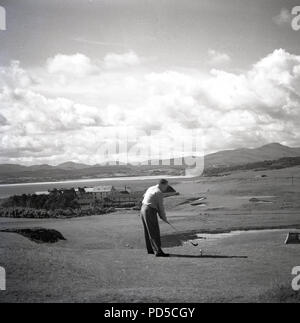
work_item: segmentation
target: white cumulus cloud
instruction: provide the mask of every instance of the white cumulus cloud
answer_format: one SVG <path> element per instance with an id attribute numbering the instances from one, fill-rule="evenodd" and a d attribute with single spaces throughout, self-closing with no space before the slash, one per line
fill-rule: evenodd
<path id="1" fill-rule="evenodd" d="M 164 138 L 166 147 L 192 129 L 202 129 L 206 152 L 243 146 L 250 147 L 276 141 L 295 146 L 300 144 L 300 56 L 289 53 L 283 49 L 278 49 L 256 62 L 249 70 L 238 73 L 228 72 L 216 67 L 207 75 L 196 71 L 179 71 L 175 69 L 159 72 L 152 72 L 143 67 L 143 72 L 133 74 L 127 69 L 112 69 L 97 64 L 83 54 L 77 54 L 66 57 L 56 56 L 48 60 L 44 67 L 38 70 L 24 70 L 17 61 L 6 67 L 0 67 L 0 162 L 37 163 L 55 163 L 71 160 L 89 163 L 97 163 L 103 161 L 103 152 L 100 147 L 104 140 L 123 142 L 125 138 L 114 139 L 114 134 L 124 128 L 129 129 L 130 134 L 139 133 L 136 139 L 137 146 L 143 148 L 151 147 L 151 138 L 147 136 L 154 130 L 157 138 Z M 76 61 L 80 62 L 74 77 L 72 65 Z M 61 77 L 68 81 L 64 83 L 59 82 Z"/>
<path id="2" fill-rule="evenodd" d="M 83 76 L 94 72 L 98 68 L 92 64 L 90 58 L 82 54 L 78 53 L 73 55 L 68 55 L 58 54 L 54 57 L 47 60 L 47 68 L 49 73 L 60 74 Z"/>

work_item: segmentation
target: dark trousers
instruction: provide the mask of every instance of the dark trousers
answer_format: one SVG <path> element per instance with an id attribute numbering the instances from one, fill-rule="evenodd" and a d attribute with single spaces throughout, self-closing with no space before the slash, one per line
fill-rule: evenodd
<path id="1" fill-rule="evenodd" d="M 154 253 L 156 253 L 161 250 L 161 245 L 160 230 L 158 222 L 157 214 L 157 210 L 148 206 L 144 205 L 143 204 L 141 211 L 141 217 L 144 229 L 144 230 L 146 245 L 148 253 L 156 252 Z"/>

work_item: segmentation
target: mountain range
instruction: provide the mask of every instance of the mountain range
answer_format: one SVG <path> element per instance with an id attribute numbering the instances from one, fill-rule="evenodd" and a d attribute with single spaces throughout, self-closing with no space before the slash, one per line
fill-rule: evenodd
<path id="1" fill-rule="evenodd" d="M 119 176 L 161 175 L 160 174 L 178 175 L 182 174 L 184 166 L 135 166 L 122 164 L 113 166 L 97 165 L 89 165 L 70 161 L 55 166 L 47 165 L 48 164 L 27 166 L 15 164 L 0 164 L 0 183 L 9 183 L 39 181 L 50 181 L 74 179 L 86 178 L 87 179 L 91 178 Z M 272 143 L 256 148 L 243 148 L 231 150 L 226 150 L 206 155 L 204 158 L 205 169 L 211 168 L 224 167 L 253 163 L 268 160 L 275 160 L 287 157 L 300 157 L 300 148 L 293 148 L 277 143 Z"/>
<path id="2" fill-rule="evenodd" d="M 247 148 L 244 148 L 232 150 L 226 150 L 206 155 L 205 158 L 205 167 L 231 166 L 236 165 L 242 165 L 242 164 L 258 162 L 268 160 L 276 160 L 281 158 L 290 157 L 300 157 L 300 147 L 296 148 L 292 148 L 278 143 L 272 143 L 260 147 L 251 149 Z"/>

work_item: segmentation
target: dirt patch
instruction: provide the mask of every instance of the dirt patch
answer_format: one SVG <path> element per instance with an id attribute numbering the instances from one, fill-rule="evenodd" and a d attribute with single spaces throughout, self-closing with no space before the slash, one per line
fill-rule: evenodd
<path id="1" fill-rule="evenodd" d="M 188 198 L 181 202 L 176 205 L 178 206 L 183 205 L 190 204 L 195 201 L 199 200 L 199 197 L 190 197 L 192 198 Z"/>
<path id="2" fill-rule="evenodd" d="M 274 202 L 266 200 L 255 198 L 251 198 L 250 197 L 249 202 L 256 203 L 272 203 Z"/>
<path id="3" fill-rule="evenodd" d="M 216 239 L 235 236 L 235 235 L 239 235 L 245 233 L 269 232 L 276 231 L 283 231 L 288 229 L 299 230 L 300 226 L 298 225 L 285 225 L 287 226 L 281 225 L 283 226 L 266 226 L 258 227 L 260 226 L 246 227 L 233 227 L 228 229 L 224 229 L 206 230 L 204 229 L 176 232 L 168 234 L 162 235 L 162 241 L 163 247 L 168 247 L 168 248 L 172 247 L 181 246 L 185 243 L 191 240 L 199 240 Z"/>
<path id="4" fill-rule="evenodd" d="M 66 240 L 63 235 L 59 232 L 53 229 L 35 228 L 26 228 L 24 229 L 10 229 L 0 230 L 0 232 L 18 233 L 19 234 L 37 243 L 55 243 L 59 241 L 60 240 Z"/>

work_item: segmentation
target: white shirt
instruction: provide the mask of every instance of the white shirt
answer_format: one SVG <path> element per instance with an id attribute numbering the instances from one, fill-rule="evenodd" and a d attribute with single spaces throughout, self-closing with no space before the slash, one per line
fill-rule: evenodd
<path id="1" fill-rule="evenodd" d="M 163 203 L 163 194 L 161 190 L 159 189 L 159 185 L 155 185 L 147 189 L 147 191 L 145 192 L 142 204 L 145 205 L 149 206 L 157 210 L 159 216 L 162 220 L 167 221 L 166 215 Z"/>

